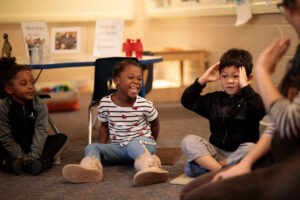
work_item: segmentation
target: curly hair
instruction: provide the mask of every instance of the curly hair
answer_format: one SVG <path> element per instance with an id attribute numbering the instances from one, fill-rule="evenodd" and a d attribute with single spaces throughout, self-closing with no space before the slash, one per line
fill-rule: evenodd
<path id="1" fill-rule="evenodd" d="M 24 65 L 18 65 L 16 62 L 16 58 L 14 57 L 10 58 L 4 57 L 0 59 L 0 98 L 3 98 L 7 96 L 6 92 L 5 91 L 5 86 L 9 84 L 11 84 L 11 80 L 15 78 L 16 74 L 20 71 L 25 70 L 31 71 L 31 70 L 28 66 Z"/>
<path id="2" fill-rule="evenodd" d="M 112 76 L 114 78 L 119 77 L 121 73 L 125 68 L 125 67 L 129 65 L 133 65 L 139 67 L 143 72 L 143 69 L 141 65 L 135 61 L 130 59 L 126 59 L 126 60 L 121 61 L 117 63 L 116 64 L 113 69 Z"/>

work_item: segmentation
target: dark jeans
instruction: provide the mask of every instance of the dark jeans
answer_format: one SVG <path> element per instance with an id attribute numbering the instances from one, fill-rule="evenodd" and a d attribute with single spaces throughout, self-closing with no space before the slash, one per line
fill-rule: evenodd
<path id="1" fill-rule="evenodd" d="M 59 133 L 61 134 L 50 135 L 47 137 L 42 154 L 40 158 L 39 159 L 43 164 L 44 168 L 51 168 L 54 160 L 55 155 L 60 152 L 60 151 L 66 142 L 67 141 L 67 137 L 65 134 Z M 3 147 L 4 146 L 0 145 L 0 166 L 2 169 L 6 169 L 11 167 L 9 166 L 2 166 L 3 160 L 6 160 L 6 162 L 4 163 L 11 164 L 14 160 L 15 159 L 9 156 L 9 155 Z"/>

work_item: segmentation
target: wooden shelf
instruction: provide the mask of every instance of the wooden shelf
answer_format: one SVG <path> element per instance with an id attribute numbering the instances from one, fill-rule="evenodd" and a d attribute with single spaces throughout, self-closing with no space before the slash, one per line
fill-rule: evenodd
<path id="1" fill-rule="evenodd" d="M 169 60 L 178 60 L 180 64 L 179 66 L 180 72 L 180 86 L 182 86 L 184 85 L 183 81 L 184 73 L 184 60 L 194 60 L 198 62 L 199 72 L 201 74 L 203 74 L 205 71 L 207 60 L 207 51 L 203 50 L 157 50 L 153 52 L 155 56 L 160 56 L 162 57 L 164 61 Z"/>
<path id="2" fill-rule="evenodd" d="M 155 3 L 150 0 L 146 0 L 146 16 L 150 18 L 168 18 L 185 17 L 208 16 L 217 16 L 236 15 L 236 4 L 233 2 L 227 2 L 223 4 L 202 4 L 200 3 L 186 4 L 186 6 L 179 6 L 184 4 L 182 3 L 178 3 L 172 6 L 172 5 L 164 7 L 156 7 Z M 250 0 L 251 8 L 253 14 L 277 13 L 279 13 L 277 6 L 276 7 L 277 2 L 273 0 L 268 6 L 264 0 Z"/>

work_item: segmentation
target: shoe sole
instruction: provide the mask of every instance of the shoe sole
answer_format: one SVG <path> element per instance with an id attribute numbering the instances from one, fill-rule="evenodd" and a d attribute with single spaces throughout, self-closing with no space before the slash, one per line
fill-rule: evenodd
<path id="1" fill-rule="evenodd" d="M 43 170 L 43 166 L 41 162 L 37 160 L 33 160 L 31 164 L 29 165 L 31 166 L 28 166 L 27 172 L 35 176 L 39 175 L 42 171 Z"/>
<path id="2" fill-rule="evenodd" d="M 64 167 L 62 173 L 63 173 L 63 177 L 68 181 L 72 183 L 81 183 L 98 182 L 102 180 L 103 176 L 103 174 L 98 170 L 83 168 L 82 166 L 74 164 L 69 164 Z"/>
<path id="3" fill-rule="evenodd" d="M 22 171 L 23 173 L 24 165 L 21 160 L 17 159 L 18 160 L 15 160 L 12 164 L 13 173 L 17 175 L 21 175 Z"/>
<path id="4" fill-rule="evenodd" d="M 134 179 L 134 183 L 139 186 L 144 186 L 159 183 L 165 182 L 167 181 L 169 176 L 169 172 L 165 170 L 157 168 L 158 169 L 153 169 L 150 168 L 143 170 L 135 174 Z"/>

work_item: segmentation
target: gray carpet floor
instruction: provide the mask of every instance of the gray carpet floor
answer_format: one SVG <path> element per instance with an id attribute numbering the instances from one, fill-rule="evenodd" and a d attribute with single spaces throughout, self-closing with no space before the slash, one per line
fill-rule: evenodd
<path id="1" fill-rule="evenodd" d="M 63 166 L 70 163 L 79 163 L 83 156 L 84 149 L 88 142 L 88 107 L 91 97 L 90 93 L 79 94 L 80 98 L 80 110 L 76 111 L 50 113 L 50 115 L 53 121 L 60 131 L 69 136 L 69 145 L 61 157 L 61 163 L 37 176 L 33 176 L 26 174 L 19 176 L 12 175 L 4 172 L 0 172 L 0 199 L 56 199 L 99 199 L 103 200 L 132 199 L 179 199 L 179 194 L 183 187 L 182 185 L 174 185 L 167 183 L 170 181 L 183 173 L 184 167 L 186 160 L 183 154 L 174 165 L 166 165 L 162 167 L 170 172 L 169 181 L 164 183 L 140 187 L 134 185 L 132 179 L 136 171 L 132 164 L 112 166 L 104 166 L 104 180 L 98 183 L 78 184 L 70 184 L 63 179 L 61 171 Z M 184 136 L 191 134 L 199 135 L 205 138 L 209 136 L 209 125 L 207 120 L 183 108 L 181 104 L 176 102 L 168 103 L 153 103 L 159 112 L 160 130 L 158 141 L 158 147 L 179 147 Z M 99 122 L 94 129 L 93 137 L 93 141 L 97 141 Z"/>

